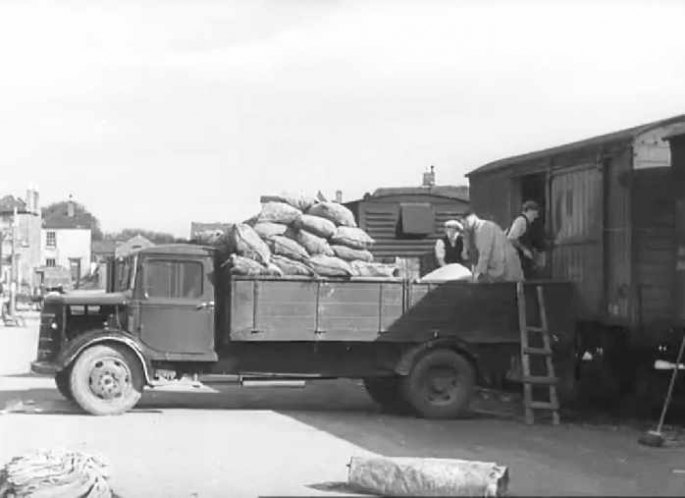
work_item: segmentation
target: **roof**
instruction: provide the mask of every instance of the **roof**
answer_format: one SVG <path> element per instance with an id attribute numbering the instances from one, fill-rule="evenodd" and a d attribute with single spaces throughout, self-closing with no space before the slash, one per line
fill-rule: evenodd
<path id="1" fill-rule="evenodd" d="M 524 154 L 510 157 L 491 162 L 469 172 L 466 176 L 488 172 L 496 170 L 522 162 L 526 162 L 551 156 L 570 152 L 585 148 L 618 142 L 628 142 L 633 140 L 638 136 L 654 128 L 685 121 L 685 115 L 679 115 L 673 117 L 614 132 L 597 136 L 590 138 Z"/>
<path id="2" fill-rule="evenodd" d="M 365 194 L 364 200 L 393 196 L 410 195 L 430 195 L 468 202 L 469 201 L 468 186 L 456 186 L 446 185 L 448 186 L 416 187 L 398 187 L 378 188 L 371 194 Z"/>
<path id="3" fill-rule="evenodd" d="M 665 140 L 669 140 L 673 139 L 677 137 L 682 137 L 685 133 L 685 123 L 684 123 L 680 125 L 677 125 L 661 138 Z"/>
<path id="4" fill-rule="evenodd" d="M 71 217 L 64 215 L 57 215 L 43 220 L 43 228 L 50 229 L 85 229 L 89 230 L 91 229 L 89 220 L 76 216 Z"/>
<path id="5" fill-rule="evenodd" d="M 114 254 L 117 244 L 117 242 L 113 240 L 101 240 L 99 241 L 92 241 L 91 246 L 91 252 L 95 254 Z"/>

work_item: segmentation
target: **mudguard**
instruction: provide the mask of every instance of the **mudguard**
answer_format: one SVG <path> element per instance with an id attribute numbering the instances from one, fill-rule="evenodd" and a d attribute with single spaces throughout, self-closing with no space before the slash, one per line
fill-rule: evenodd
<path id="1" fill-rule="evenodd" d="M 57 366 L 61 369 L 68 367 L 78 356 L 83 351 L 87 348 L 96 344 L 111 343 L 121 344 L 125 346 L 134 353 L 139 360 L 144 373 L 147 384 L 153 383 L 152 374 L 153 370 L 147 354 L 147 350 L 146 346 L 137 341 L 135 337 L 126 332 L 118 330 L 95 330 L 78 336 L 69 342 L 64 350 L 60 352 L 55 362 Z"/>
<path id="2" fill-rule="evenodd" d="M 462 354 L 471 361 L 478 376 L 478 355 L 474 353 L 467 343 L 455 338 L 444 338 L 418 344 L 404 352 L 396 365 L 394 370 L 396 374 L 404 376 L 408 375 L 419 356 L 430 350 L 437 349 L 449 349 L 458 353 Z"/>

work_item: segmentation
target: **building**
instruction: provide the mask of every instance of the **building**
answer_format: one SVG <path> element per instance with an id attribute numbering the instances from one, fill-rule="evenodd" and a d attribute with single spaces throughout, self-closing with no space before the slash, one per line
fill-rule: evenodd
<path id="1" fill-rule="evenodd" d="M 19 293 L 31 294 L 36 284 L 34 277 L 34 268 L 41 264 L 41 215 L 39 201 L 39 195 L 36 190 L 28 188 L 25 200 L 8 194 L 0 199 L 0 279 L 5 282 L 9 282 L 12 271 L 12 254 L 14 249 L 16 278 Z M 13 243 L 12 236 L 13 232 L 17 236 Z M 15 221 L 15 231 L 11 229 Z"/>
<path id="2" fill-rule="evenodd" d="M 121 242 L 116 242 L 115 253 L 115 257 L 118 258 L 124 257 L 134 251 L 154 246 L 155 244 L 145 237 L 139 234 L 125 241 Z"/>
<path id="3" fill-rule="evenodd" d="M 90 222 L 85 217 L 76 215 L 73 203 L 70 199 L 66 212 L 55 215 L 49 219 L 43 221 L 43 227 L 41 233 L 41 248 L 43 265 L 47 267 L 61 267 L 69 270 L 73 282 L 77 285 L 81 279 L 90 273 L 91 253 L 91 233 Z"/>
<path id="4" fill-rule="evenodd" d="M 204 233 L 212 232 L 217 231 L 225 232 L 230 226 L 230 224 L 226 223 L 215 222 L 211 223 L 197 222 L 191 222 L 190 235 L 190 240 L 195 240 L 199 236 Z"/>
<path id="5" fill-rule="evenodd" d="M 359 226 L 376 241 L 371 250 L 376 260 L 397 263 L 400 267 L 403 275 L 411 278 L 431 272 L 437 265 L 434 256 L 435 241 L 444 234 L 443 222 L 463 215 L 469 207 L 468 186 L 439 186 L 435 184 L 436 176 L 432 166 L 430 172 L 424 173 L 422 185 L 413 187 L 379 188 L 372 193 L 365 194 L 362 199 L 344 203 L 354 214 Z"/>

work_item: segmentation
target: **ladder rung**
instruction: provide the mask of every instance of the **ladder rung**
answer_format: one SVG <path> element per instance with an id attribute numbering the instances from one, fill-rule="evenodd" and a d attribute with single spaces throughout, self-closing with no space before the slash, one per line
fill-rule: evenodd
<path id="1" fill-rule="evenodd" d="M 533 409 L 551 410 L 556 411 L 560 408 L 558 404 L 559 403 L 534 401 L 529 403 L 528 402 L 528 406 Z"/>
<path id="2" fill-rule="evenodd" d="M 527 329 L 528 332 L 544 333 L 548 331 L 546 329 L 542 327 L 532 326 L 528 326 Z"/>
<path id="3" fill-rule="evenodd" d="M 536 384 L 540 384 L 555 385 L 559 382 L 557 377 L 533 376 L 525 376 L 521 378 L 523 383 Z"/>
<path id="4" fill-rule="evenodd" d="M 524 347 L 523 350 L 523 354 L 534 355 L 552 356 L 552 352 L 551 350 L 546 348 Z"/>

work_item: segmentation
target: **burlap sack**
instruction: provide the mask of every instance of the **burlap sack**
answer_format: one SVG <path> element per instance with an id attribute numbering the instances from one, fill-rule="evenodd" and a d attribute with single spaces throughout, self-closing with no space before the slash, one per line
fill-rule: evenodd
<path id="1" fill-rule="evenodd" d="M 322 217 L 331 221 L 340 226 L 356 227 L 357 225 L 352 212 L 347 208 L 341 204 L 333 202 L 321 202 L 316 204 L 315 204 L 308 210 L 306 214 Z"/>
<path id="2" fill-rule="evenodd" d="M 361 249 L 354 249 L 350 247 L 342 245 L 331 245 L 331 247 L 335 255 L 335 256 L 347 261 L 356 261 L 373 262 L 373 256 L 371 252 L 367 250 Z"/>
<path id="3" fill-rule="evenodd" d="M 302 262 L 294 260 L 284 256 L 278 255 L 272 255 L 271 264 L 279 268 L 284 275 L 305 276 L 313 276 L 314 274 L 313 270 L 308 266 Z"/>
<path id="4" fill-rule="evenodd" d="M 363 230 L 359 228 L 340 226 L 336 231 L 336 233 L 331 237 L 331 241 L 333 244 L 342 245 L 357 249 L 366 249 L 376 242 Z"/>
<path id="5" fill-rule="evenodd" d="M 334 253 L 326 239 L 320 237 L 302 229 L 289 229 L 285 234 L 300 244 L 311 255 L 317 255 L 334 256 Z"/>
<path id="6" fill-rule="evenodd" d="M 247 257 L 265 265 L 269 263 L 270 251 L 266 243 L 264 242 L 253 228 L 246 224 L 236 224 L 229 231 L 229 236 L 230 241 L 229 246 L 235 249 L 229 252 L 234 252 L 241 256 Z"/>
<path id="7" fill-rule="evenodd" d="M 272 253 L 278 255 L 286 257 L 292 260 L 300 261 L 304 261 L 309 258 L 309 254 L 304 247 L 303 247 L 296 241 L 290 238 L 279 235 L 271 237 L 268 241 L 269 246 L 271 249 Z"/>
<path id="8" fill-rule="evenodd" d="M 318 202 L 316 198 L 299 192 L 282 192 L 281 194 L 262 196 L 261 202 L 282 202 L 290 205 L 298 209 L 303 212 L 305 212 L 313 205 Z"/>
<path id="9" fill-rule="evenodd" d="M 278 235 L 283 235 L 286 231 L 288 227 L 287 225 L 279 223 L 267 222 L 261 222 L 254 225 L 254 229 L 257 233 L 262 239 L 267 240 L 272 237 Z"/>
<path id="10" fill-rule="evenodd" d="M 363 277 L 395 277 L 399 275 L 399 270 L 395 265 L 360 261 L 351 261 L 350 266 L 354 276 Z"/>
<path id="11" fill-rule="evenodd" d="M 258 218 L 258 222 L 268 222 L 279 223 L 288 225 L 299 219 L 302 214 L 300 210 L 284 202 L 266 202 L 263 206 Z"/>
<path id="12" fill-rule="evenodd" d="M 232 254 L 229 259 L 229 272 L 234 275 L 253 276 L 263 275 L 266 271 L 266 267 L 253 259 L 235 254 Z"/>
<path id="13" fill-rule="evenodd" d="M 206 230 L 199 233 L 195 236 L 194 241 L 199 244 L 204 245 L 208 245 L 212 246 L 216 245 L 224 234 L 223 230 Z"/>
<path id="14" fill-rule="evenodd" d="M 352 275 L 352 271 L 348 263 L 339 258 L 322 255 L 315 255 L 309 259 L 308 263 L 315 272 L 320 276 L 333 277 L 347 277 Z"/>
<path id="15" fill-rule="evenodd" d="M 336 232 L 336 227 L 335 223 L 325 218 L 320 217 L 307 214 L 303 214 L 299 220 L 293 225 L 298 229 L 303 229 L 320 237 L 327 239 L 334 235 Z"/>

